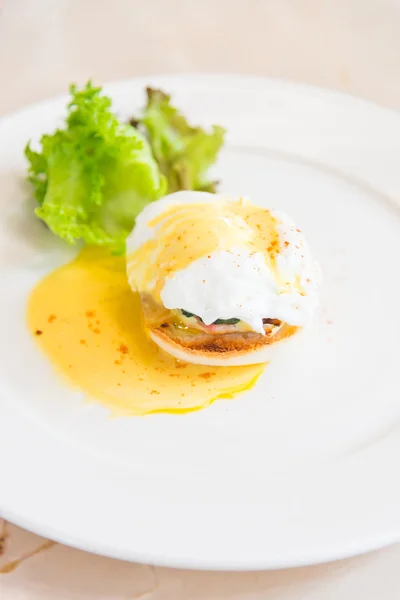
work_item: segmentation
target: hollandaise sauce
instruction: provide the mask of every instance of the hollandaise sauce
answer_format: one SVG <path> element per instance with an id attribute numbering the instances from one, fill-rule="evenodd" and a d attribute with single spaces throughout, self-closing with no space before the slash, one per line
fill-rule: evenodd
<path id="1" fill-rule="evenodd" d="M 255 365 L 239 367 L 208 367 L 179 362 L 162 351 L 147 336 L 142 319 L 141 303 L 138 295 L 132 292 L 127 282 L 125 257 L 115 257 L 104 251 L 89 248 L 82 251 L 76 259 L 53 272 L 38 283 L 32 292 L 28 304 L 28 325 L 40 348 L 57 369 L 71 384 L 84 392 L 88 399 L 95 400 L 110 408 L 114 415 L 142 415 L 155 412 L 187 412 L 205 407 L 218 398 L 232 398 L 234 394 L 249 389 L 255 382 L 266 365 Z"/>
<path id="2" fill-rule="evenodd" d="M 132 281 L 134 287 L 144 293 L 150 293 L 155 301 L 161 302 L 161 292 L 167 278 L 187 267 L 196 260 L 219 250 L 230 251 L 233 246 L 244 248 L 250 253 L 261 252 L 272 273 L 276 272 L 275 258 L 279 247 L 278 234 L 275 220 L 270 212 L 242 199 L 235 201 L 217 200 L 213 198 L 213 203 L 175 205 L 163 212 L 147 223 L 147 227 L 157 234 L 153 235 L 132 252 L 128 252 L 128 279 Z M 142 228 L 138 227 L 134 235 Z M 196 193 L 187 192 L 192 195 Z"/>

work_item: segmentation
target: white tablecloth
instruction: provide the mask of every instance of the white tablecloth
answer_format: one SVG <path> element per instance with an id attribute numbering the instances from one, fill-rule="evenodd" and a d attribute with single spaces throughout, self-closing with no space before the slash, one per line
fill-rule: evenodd
<path id="1" fill-rule="evenodd" d="M 0 8 L 0 115 L 34 101 L 65 91 L 70 81 L 83 82 L 91 76 L 96 83 L 149 73 L 203 71 L 242 72 L 294 79 L 346 91 L 400 110 L 400 0 L 5 0 Z M 355 600 L 398 600 L 400 596 L 400 545 L 349 560 L 306 568 L 260 573 L 213 573 L 172 570 L 132 564 L 94 556 L 47 541 L 8 524 L 4 541 L 0 541 L 0 600 L 52 600 L 101 598 L 107 600 L 149 599 L 154 600 L 258 600 Z"/>

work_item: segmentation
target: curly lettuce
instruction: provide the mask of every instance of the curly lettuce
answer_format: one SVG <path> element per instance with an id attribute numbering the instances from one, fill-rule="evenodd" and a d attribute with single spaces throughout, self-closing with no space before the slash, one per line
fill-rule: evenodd
<path id="1" fill-rule="evenodd" d="M 33 150 L 28 142 L 25 153 L 29 163 L 29 179 L 33 185 L 35 196 L 39 205 L 36 209 L 36 215 L 45 222 L 52 232 L 70 243 L 82 240 L 87 244 L 105 246 L 118 253 L 124 251 L 126 237 L 133 228 L 135 218 L 145 205 L 165 194 L 167 189 L 166 179 L 160 171 L 146 137 L 131 125 L 120 123 L 111 109 L 111 100 L 101 94 L 101 88 L 88 83 L 81 91 L 74 85 L 70 86 L 71 99 L 64 128 L 56 130 L 52 135 L 42 135 L 40 151 Z"/>
<path id="2" fill-rule="evenodd" d="M 111 109 L 111 99 L 101 94 L 102 90 L 88 82 L 82 90 L 73 85 L 70 88 L 71 99 L 64 127 L 41 137 L 39 151 L 32 150 L 29 142 L 24 152 L 29 162 L 29 179 L 33 186 L 38 206 L 35 211 L 36 215 L 45 222 L 52 232 L 72 244 L 80 240 L 90 245 L 106 246 L 116 253 L 124 252 L 126 238 L 132 229 L 137 215 L 147 204 L 168 193 L 184 189 L 208 191 L 214 192 L 216 183 L 208 179 L 207 172 L 216 159 L 224 140 L 225 130 L 215 125 L 209 133 L 199 127 L 192 127 L 185 118 L 171 103 L 170 96 L 159 90 L 147 88 L 147 103 L 142 118 L 129 124 L 121 123 Z"/>
<path id="3" fill-rule="evenodd" d="M 218 153 L 224 142 L 225 129 L 219 126 L 213 126 L 210 134 L 199 127 L 192 127 L 179 110 L 172 105 L 170 96 L 157 89 L 147 88 L 147 104 L 142 118 L 137 121 L 142 126 L 149 141 L 155 158 L 161 171 L 168 181 L 168 191 L 172 192 L 184 189 L 215 192 L 216 181 L 208 181 L 207 171 L 216 160 Z"/>

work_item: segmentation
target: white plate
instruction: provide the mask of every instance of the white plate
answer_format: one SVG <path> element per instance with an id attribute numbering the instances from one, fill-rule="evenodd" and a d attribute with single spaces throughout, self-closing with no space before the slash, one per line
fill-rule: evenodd
<path id="1" fill-rule="evenodd" d="M 72 252 L 51 236 L 32 215 L 28 187 L 23 182 L 25 167 L 23 152 L 25 141 L 57 126 L 63 114 L 65 98 L 48 101 L 5 118 L 0 126 L 0 251 L 2 272 L 0 294 L 0 514 L 33 531 L 74 546 L 115 557 L 171 566 L 224 569 L 248 569 L 292 566 L 342 557 L 387 544 L 400 538 L 400 395 L 398 374 L 400 329 L 399 293 L 400 223 L 400 115 L 339 94 L 281 82 L 234 76 L 187 76 L 136 79 L 107 87 L 120 114 L 131 115 L 142 104 L 145 84 L 164 87 L 195 122 L 225 124 L 230 134 L 215 173 L 222 181 L 222 190 L 248 194 L 256 201 L 288 211 L 304 228 L 325 275 L 320 311 L 306 335 L 269 367 L 255 389 L 232 401 L 219 401 L 209 409 L 183 416 L 165 415 L 110 420 L 102 406 L 84 403 L 79 395 L 66 388 L 33 343 L 23 321 L 26 297 L 33 284 L 46 272 L 70 257 Z"/>

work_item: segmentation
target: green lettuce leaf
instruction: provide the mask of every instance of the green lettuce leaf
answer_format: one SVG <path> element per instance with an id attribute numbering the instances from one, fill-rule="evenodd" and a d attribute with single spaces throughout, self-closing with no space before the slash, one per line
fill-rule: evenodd
<path id="1" fill-rule="evenodd" d="M 143 127 L 150 143 L 155 158 L 161 171 L 168 180 L 168 193 L 184 189 L 215 192 L 216 182 L 207 180 L 207 172 L 209 168 L 216 160 L 219 151 L 224 141 L 225 129 L 219 126 L 213 126 L 212 131 L 208 133 L 199 127 L 190 126 L 187 120 L 176 108 L 171 105 L 170 96 L 159 90 L 147 88 L 147 105 L 143 115 L 139 122 Z"/>
<path id="2" fill-rule="evenodd" d="M 88 82 L 82 90 L 78 90 L 73 84 L 70 88 L 71 100 L 69 104 L 65 127 L 41 138 L 41 148 L 39 152 L 32 150 L 29 143 L 25 150 L 29 165 L 29 179 L 33 185 L 38 205 L 36 215 L 46 223 L 52 232 L 70 243 L 82 240 L 88 244 L 107 246 L 114 252 L 123 252 L 126 238 L 134 224 L 135 218 L 145 205 L 166 193 L 166 180 L 159 170 L 147 140 L 139 131 L 129 125 L 120 123 L 112 111 L 110 98 L 101 95 L 101 89 Z"/>

